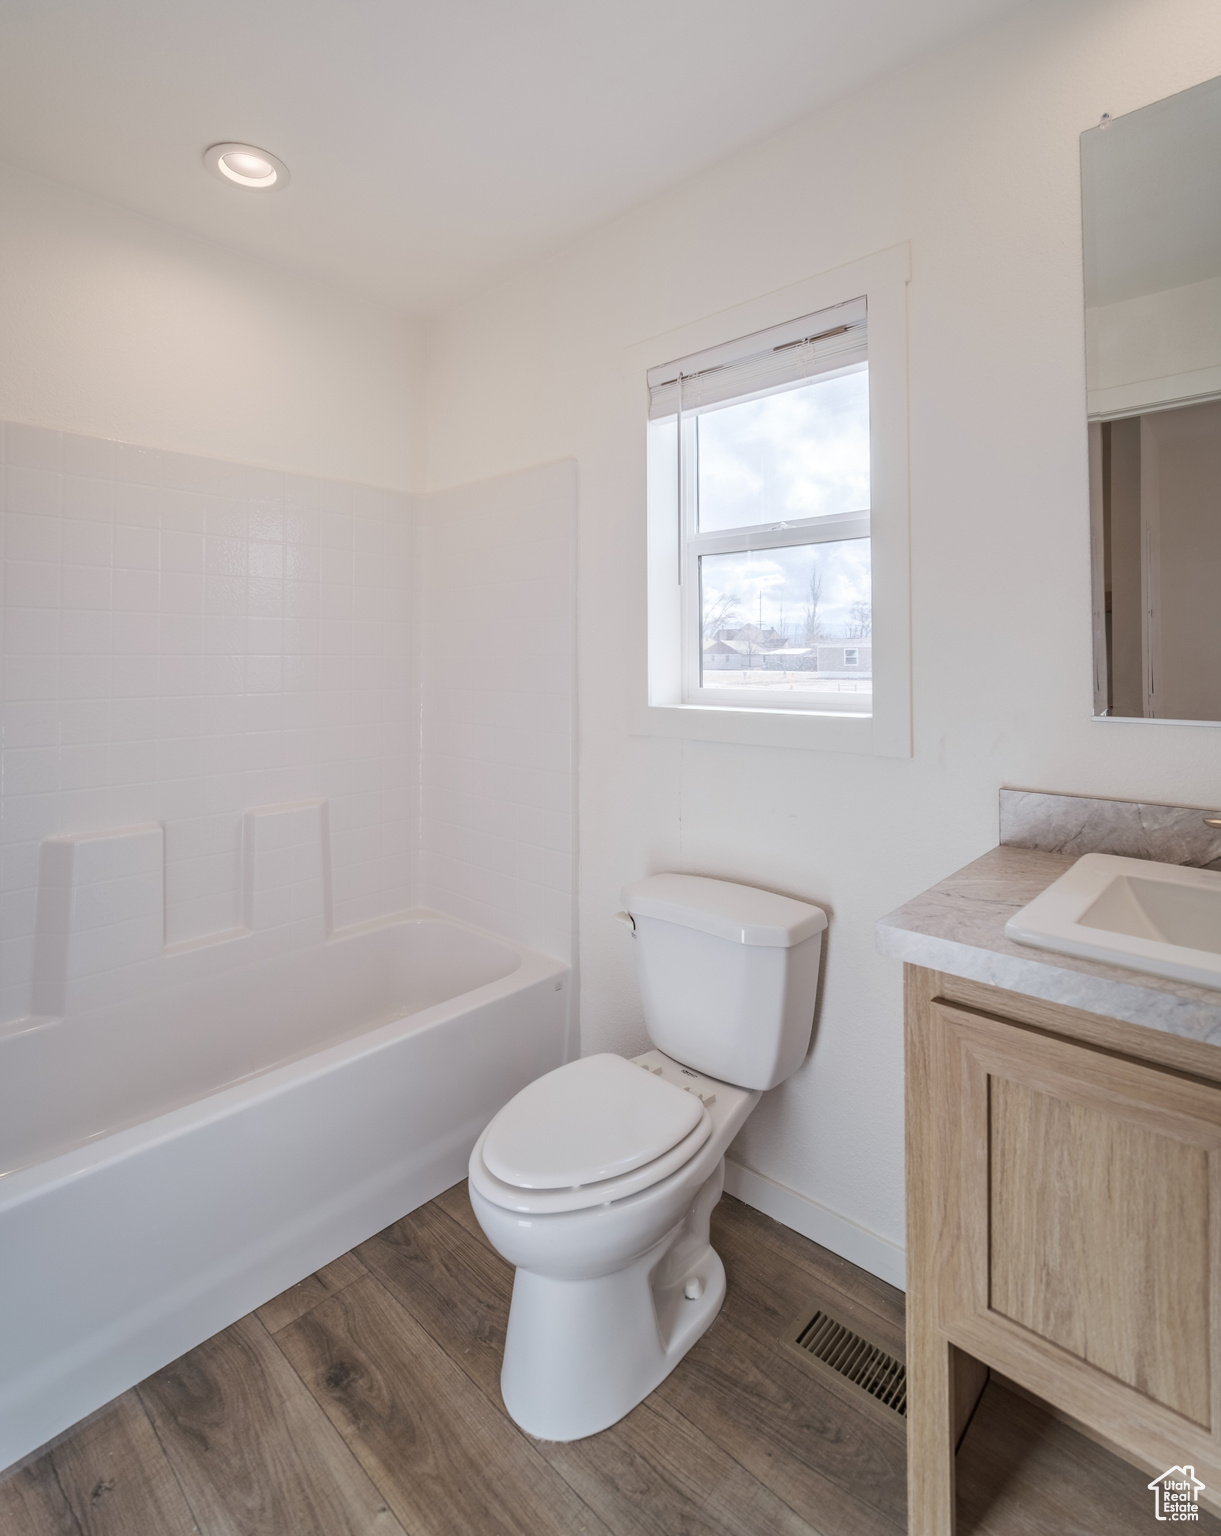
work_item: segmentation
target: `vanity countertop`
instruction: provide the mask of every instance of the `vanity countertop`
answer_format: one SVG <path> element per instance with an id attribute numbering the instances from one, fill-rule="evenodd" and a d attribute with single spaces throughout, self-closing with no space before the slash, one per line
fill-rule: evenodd
<path id="1" fill-rule="evenodd" d="M 1005 922 L 1075 863 L 1074 855 L 1001 845 L 877 922 L 877 947 L 882 954 L 909 963 L 1055 1003 L 1200 1041 L 1221 1045 L 1221 992 L 1014 943 L 1004 936 Z"/>

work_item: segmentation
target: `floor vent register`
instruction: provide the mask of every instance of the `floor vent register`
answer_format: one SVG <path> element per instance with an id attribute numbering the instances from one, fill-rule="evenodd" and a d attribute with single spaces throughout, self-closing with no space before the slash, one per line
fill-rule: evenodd
<path id="1" fill-rule="evenodd" d="M 905 1364 L 878 1342 L 851 1328 L 821 1309 L 789 1330 L 784 1339 L 819 1373 L 833 1374 L 875 1403 L 905 1418 L 907 1397 Z"/>

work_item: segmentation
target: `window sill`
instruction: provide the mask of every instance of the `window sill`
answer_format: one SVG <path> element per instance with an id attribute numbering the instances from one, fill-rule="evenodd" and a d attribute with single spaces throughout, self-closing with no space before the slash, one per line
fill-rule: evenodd
<path id="1" fill-rule="evenodd" d="M 870 754 L 875 750 L 873 717 L 861 714 L 695 705 L 651 705 L 639 710 L 633 723 L 633 735 L 660 736 L 734 744 Z"/>

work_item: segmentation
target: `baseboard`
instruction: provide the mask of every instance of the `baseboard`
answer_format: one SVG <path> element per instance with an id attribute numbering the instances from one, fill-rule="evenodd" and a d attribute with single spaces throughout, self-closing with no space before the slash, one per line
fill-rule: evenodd
<path id="1" fill-rule="evenodd" d="M 906 1288 L 905 1249 L 876 1234 L 768 1177 L 727 1159 L 725 1166 L 725 1191 L 901 1290 Z"/>

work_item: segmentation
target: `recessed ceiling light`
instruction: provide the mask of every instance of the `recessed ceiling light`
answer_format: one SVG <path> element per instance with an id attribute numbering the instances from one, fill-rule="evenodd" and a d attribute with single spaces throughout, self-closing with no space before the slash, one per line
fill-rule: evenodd
<path id="1" fill-rule="evenodd" d="M 282 188 L 289 180 L 288 169 L 280 159 L 266 151 L 247 144 L 227 142 L 212 145 L 204 153 L 204 164 L 214 175 L 233 184 L 252 190 L 270 190 Z"/>

